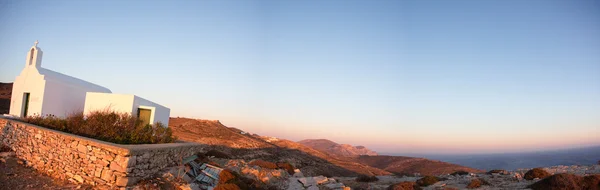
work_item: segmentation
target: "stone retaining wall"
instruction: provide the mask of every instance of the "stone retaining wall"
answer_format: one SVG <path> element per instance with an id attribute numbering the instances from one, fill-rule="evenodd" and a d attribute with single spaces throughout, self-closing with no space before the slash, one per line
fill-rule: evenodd
<path id="1" fill-rule="evenodd" d="M 0 142 L 14 150 L 17 157 L 26 161 L 27 165 L 56 178 L 65 179 L 78 183 L 85 183 L 95 185 L 105 185 L 115 187 L 123 187 L 135 184 L 138 180 L 151 177 L 158 172 L 167 167 L 179 165 L 183 158 L 204 150 L 206 146 L 201 144 L 185 142 L 181 143 L 130 145 L 121 145 L 83 137 L 4 118 L 0 118 Z"/>

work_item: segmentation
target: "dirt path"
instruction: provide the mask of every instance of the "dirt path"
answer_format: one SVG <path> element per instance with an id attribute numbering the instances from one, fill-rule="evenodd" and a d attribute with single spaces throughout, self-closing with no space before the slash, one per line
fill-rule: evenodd
<path id="1" fill-rule="evenodd" d="M 55 179 L 37 172 L 33 169 L 25 166 L 19 163 L 17 158 L 11 156 L 3 157 L 4 161 L 0 161 L 0 189 L 15 190 L 19 189 L 28 190 L 34 190 L 43 189 L 47 190 L 68 189 L 92 189 L 91 187 L 83 185 L 72 184 L 65 180 L 61 180 Z M 0 152 L 6 154 L 8 152 Z"/>

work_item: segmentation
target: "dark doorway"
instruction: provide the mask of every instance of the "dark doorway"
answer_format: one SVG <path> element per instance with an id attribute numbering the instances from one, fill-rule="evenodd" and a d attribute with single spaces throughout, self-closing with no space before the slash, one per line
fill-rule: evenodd
<path id="1" fill-rule="evenodd" d="M 22 115 L 23 117 L 27 117 L 28 115 L 28 110 L 30 98 L 30 93 L 24 93 L 23 99 L 23 103 L 22 106 L 23 104 Z"/>

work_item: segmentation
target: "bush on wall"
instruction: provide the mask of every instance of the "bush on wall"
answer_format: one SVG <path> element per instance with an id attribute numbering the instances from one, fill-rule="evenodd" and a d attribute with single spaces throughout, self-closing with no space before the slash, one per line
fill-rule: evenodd
<path id="1" fill-rule="evenodd" d="M 20 118 L 23 122 L 78 135 L 105 141 L 121 144 L 146 144 L 173 143 L 176 139 L 172 134 L 171 129 L 158 122 L 152 125 L 143 125 L 139 119 L 126 113 L 117 113 L 113 111 L 104 110 L 106 111 L 95 111 L 85 116 L 81 113 L 71 114 L 65 118 L 61 118 L 51 115 L 41 116 L 37 115 Z"/>

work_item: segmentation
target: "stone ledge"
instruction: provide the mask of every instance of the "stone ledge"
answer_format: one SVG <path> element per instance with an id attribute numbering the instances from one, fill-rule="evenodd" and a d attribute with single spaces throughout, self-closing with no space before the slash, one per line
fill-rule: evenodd
<path id="1" fill-rule="evenodd" d="M 47 128 L 24 122 L 12 119 L 6 118 L 0 115 L 0 121 L 3 120 L 8 123 L 12 122 L 17 123 L 40 130 L 61 135 L 74 140 L 84 141 L 95 146 L 96 146 L 112 150 L 116 153 L 118 153 L 123 156 L 135 155 L 139 155 L 149 150 L 161 150 L 177 148 L 182 148 L 198 146 L 202 146 L 202 144 L 191 142 L 177 142 L 173 143 L 153 144 L 118 144 L 100 140 L 81 136 L 74 134 L 69 133 Z"/>
<path id="2" fill-rule="evenodd" d="M 86 183 L 94 185 L 123 186 L 131 186 L 139 180 L 150 177 L 165 168 L 181 164 L 181 159 L 204 150 L 209 146 L 196 143 L 186 142 L 159 144 L 148 144 L 126 145 L 117 144 L 80 136 L 6 118 L 0 117 L 0 142 L 12 148 L 18 158 L 25 160 L 27 164 L 42 173 L 46 173 L 54 178 L 66 179 L 75 183 Z"/>

